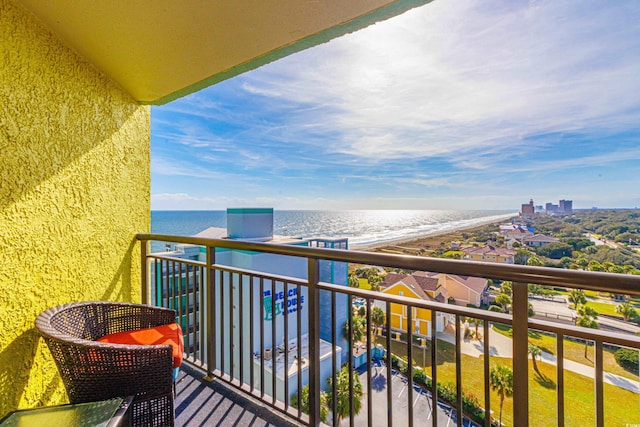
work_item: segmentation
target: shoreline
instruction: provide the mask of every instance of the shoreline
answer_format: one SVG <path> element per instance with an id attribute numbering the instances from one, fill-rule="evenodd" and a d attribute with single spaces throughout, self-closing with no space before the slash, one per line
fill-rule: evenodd
<path id="1" fill-rule="evenodd" d="M 506 215 L 502 218 L 498 219 L 494 218 L 468 225 L 463 226 L 448 230 L 435 231 L 421 235 L 401 238 L 375 243 L 349 246 L 349 249 L 359 251 L 381 251 L 392 248 L 399 245 L 409 245 L 419 247 L 437 245 L 446 240 L 457 240 L 458 235 L 463 232 L 477 229 L 485 227 L 489 225 L 498 225 L 518 215 Z"/>

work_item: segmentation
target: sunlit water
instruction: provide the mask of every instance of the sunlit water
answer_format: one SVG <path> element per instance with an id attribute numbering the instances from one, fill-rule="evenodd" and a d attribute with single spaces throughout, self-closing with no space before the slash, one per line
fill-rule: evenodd
<path id="1" fill-rule="evenodd" d="M 354 248 L 378 244 L 398 240 L 407 240 L 417 237 L 445 232 L 509 218 L 517 214 L 512 211 L 492 210 L 454 211 L 436 210 L 372 210 L 350 211 L 282 211 L 275 210 L 274 215 L 274 234 L 280 235 L 304 237 L 345 237 L 349 239 L 349 247 Z M 154 233 L 178 235 L 193 235 L 209 227 L 226 227 L 226 211 L 151 211 L 151 228 Z"/>

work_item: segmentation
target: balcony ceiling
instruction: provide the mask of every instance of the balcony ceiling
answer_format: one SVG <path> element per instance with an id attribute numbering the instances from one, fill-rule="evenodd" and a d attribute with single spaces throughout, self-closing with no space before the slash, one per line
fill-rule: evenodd
<path id="1" fill-rule="evenodd" d="M 241 0 L 210 0 L 107 0 L 103 1 L 87 0 L 63 1 L 17 0 L 41 20 L 64 42 L 90 61 L 141 103 L 161 104 L 290 54 L 396 15 L 431 0 Z"/>

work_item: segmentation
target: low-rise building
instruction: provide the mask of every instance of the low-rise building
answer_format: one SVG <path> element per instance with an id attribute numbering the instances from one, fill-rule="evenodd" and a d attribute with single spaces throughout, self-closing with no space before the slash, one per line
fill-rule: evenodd
<path id="1" fill-rule="evenodd" d="M 547 244 L 559 242 L 559 239 L 551 236 L 547 236 L 542 234 L 537 234 L 532 236 L 527 236 L 522 239 L 522 245 L 530 247 L 539 247 L 547 245 Z"/>
<path id="2" fill-rule="evenodd" d="M 488 280 L 483 278 L 449 274 L 441 273 L 433 273 L 432 277 L 437 278 L 440 286 L 447 290 L 449 301 L 452 297 L 455 301 L 455 304 L 463 306 L 472 305 L 479 307 L 489 302 L 488 287 Z"/>
<path id="3" fill-rule="evenodd" d="M 418 271 L 412 274 L 405 274 L 389 273 L 381 285 L 382 293 L 437 302 L 446 302 L 448 298 L 446 288 L 440 286 L 438 277 L 430 277 L 430 273 Z M 411 308 L 412 325 L 408 325 L 408 314 L 406 306 L 392 303 L 390 316 L 392 329 L 402 332 L 406 332 L 409 326 L 414 334 L 430 337 L 431 333 L 432 311 L 427 309 Z M 441 332 L 450 322 L 449 314 L 436 312 L 436 331 Z"/>
<path id="4" fill-rule="evenodd" d="M 514 227 L 510 230 L 506 230 L 502 233 L 506 240 L 511 240 L 522 241 L 526 237 L 532 236 L 535 234 L 525 228 L 521 227 Z"/>
<path id="5" fill-rule="evenodd" d="M 516 252 L 512 250 L 503 248 L 497 248 L 491 245 L 485 245 L 483 246 L 475 246 L 467 247 L 460 249 L 464 252 L 463 259 L 465 260 L 502 263 L 509 264 L 514 264 Z"/>

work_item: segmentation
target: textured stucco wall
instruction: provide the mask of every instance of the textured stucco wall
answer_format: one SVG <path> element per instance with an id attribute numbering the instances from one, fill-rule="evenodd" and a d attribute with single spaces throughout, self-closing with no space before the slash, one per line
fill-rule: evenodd
<path id="1" fill-rule="evenodd" d="M 139 301 L 139 248 L 134 239 L 135 233 L 149 231 L 150 162 L 149 158 L 150 108 L 138 104 L 90 64 L 62 44 L 35 18 L 11 0 L 0 0 L 0 418 L 12 409 L 64 402 L 66 395 L 44 342 L 40 340 L 34 328 L 34 318 L 46 308 L 66 302 L 99 299 L 110 300 Z"/>

